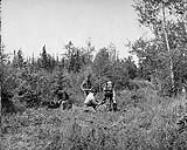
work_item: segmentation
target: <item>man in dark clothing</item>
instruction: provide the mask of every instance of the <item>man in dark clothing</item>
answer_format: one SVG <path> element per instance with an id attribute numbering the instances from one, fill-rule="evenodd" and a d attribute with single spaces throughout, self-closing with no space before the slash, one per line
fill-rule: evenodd
<path id="1" fill-rule="evenodd" d="M 89 93 L 92 87 L 91 79 L 91 75 L 89 74 L 86 79 L 85 79 L 81 85 L 81 89 L 84 93 L 85 98 Z"/>

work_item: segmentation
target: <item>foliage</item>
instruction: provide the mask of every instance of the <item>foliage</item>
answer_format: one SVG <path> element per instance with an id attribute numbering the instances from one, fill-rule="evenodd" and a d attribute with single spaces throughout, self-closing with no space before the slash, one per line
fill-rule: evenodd
<path id="1" fill-rule="evenodd" d="M 56 63 L 55 65 L 56 62 L 54 58 L 49 54 L 48 54 L 46 49 L 46 45 L 44 45 L 42 49 L 42 54 L 41 52 L 40 57 L 37 61 L 38 63 L 38 67 L 41 68 L 45 69 L 47 71 L 52 72 L 54 70 Z"/>
<path id="2" fill-rule="evenodd" d="M 19 50 L 18 50 L 17 54 L 16 51 L 14 51 L 14 55 L 13 62 L 12 62 L 14 67 L 17 68 L 22 68 L 23 66 L 24 61 L 23 57 L 23 53 L 21 49 Z"/>
<path id="3" fill-rule="evenodd" d="M 130 91 L 122 92 L 120 97 L 120 102 L 121 112 L 85 112 L 79 107 L 74 106 L 72 110 L 66 111 L 61 109 L 53 110 L 47 110 L 43 108 L 37 110 L 31 109 L 27 109 L 23 114 L 7 115 L 2 117 L 2 148 L 5 149 L 76 149 L 128 149 L 185 149 L 187 145 L 186 141 L 187 135 L 185 130 L 181 133 L 179 133 L 175 124 L 178 118 L 186 113 L 185 100 L 182 96 L 176 99 L 159 97 L 154 91 L 141 89 L 137 92 Z M 125 111 L 122 109 L 125 105 Z"/>
<path id="4" fill-rule="evenodd" d="M 8 63 L 3 62 L 3 72 L 1 78 L 1 82 L 3 86 L 1 93 L 2 99 L 2 137 L 2 149 L 94 149 L 171 149 L 185 149 L 187 145 L 186 140 L 186 131 L 178 132 L 176 125 L 177 119 L 186 114 L 185 98 L 180 96 L 176 98 L 160 97 L 154 84 L 144 79 L 137 78 L 141 71 L 135 64 L 131 57 L 124 59 L 113 57 L 114 56 L 110 49 L 103 48 L 97 53 L 95 59 L 91 59 L 85 49 L 80 56 L 82 58 L 88 58 L 88 64 L 81 63 L 79 70 L 68 70 L 70 59 L 67 57 L 61 60 L 54 59 L 55 61 L 53 69 L 50 69 L 50 63 L 44 67 L 40 66 L 40 60 L 46 60 L 43 57 L 31 61 L 23 59 L 23 66 L 15 67 L 12 62 Z M 115 83 L 115 87 L 117 95 L 116 97 L 120 111 L 116 112 L 106 112 L 103 108 L 95 112 L 85 112 L 82 108 L 83 100 L 83 94 L 80 89 L 80 85 L 85 77 L 85 76 L 91 72 L 93 85 L 102 89 L 102 83 L 107 80 L 111 80 Z M 64 110 L 60 107 L 56 109 L 48 109 L 42 106 L 44 103 L 53 102 L 63 99 L 62 92 L 66 92 L 70 97 L 70 101 L 75 104 L 71 110 Z M 156 66 L 146 64 L 141 50 L 139 54 L 142 62 L 141 66 L 144 70 L 148 66 L 151 73 L 155 70 Z M 99 91 L 98 98 L 100 100 L 103 94 Z M 149 56 L 153 61 L 154 59 L 153 55 Z M 156 64 L 161 66 L 158 61 Z M 151 52 L 147 50 L 145 53 Z"/>
<path id="5" fill-rule="evenodd" d="M 19 106 L 23 106 L 26 108 L 37 108 L 41 107 L 45 104 L 58 101 L 63 99 L 63 93 L 66 93 L 66 95 L 70 96 L 71 101 L 73 101 L 78 105 L 82 104 L 83 94 L 80 89 L 80 86 L 86 75 L 86 74 L 91 73 L 93 86 L 97 88 L 101 91 L 103 84 L 106 80 L 112 80 L 115 84 L 116 90 L 125 88 L 128 80 L 136 77 L 137 68 L 135 64 L 131 58 L 121 60 L 116 57 L 116 51 L 115 47 L 111 45 L 109 48 L 104 48 L 99 51 L 94 59 L 92 53 L 95 49 L 89 42 L 86 47 L 80 48 L 74 46 L 70 41 L 65 47 L 68 53 L 63 56 L 61 60 L 53 58 L 50 54 L 47 53 L 46 45 L 43 46 L 41 56 L 35 60 L 34 56 L 31 58 L 24 59 L 22 51 L 18 49 L 18 52 L 14 51 L 14 55 L 13 60 L 8 63 L 9 64 L 5 63 L 6 58 L 2 48 L 1 54 L 2 56 L 1 71 L 2 93 L 2 106 L 3 112 L 14 112 L 18 109 L 13 108 Z"/>
<path id="6" fill-rule="evenodd" d="M 149 80 L 156 80 L 160 82 L 161 88 L 160 90 L 168 94 L 172 92 L 176 94 L 180 91 L 183 85 L 186 80 L 186 66 L 187 62 L 186 45 L 187 38 L 184 24 L 184 20 L 182 20 L 185 10 L 185 1 L 154 1 L 134 0 L 134 7 L 139 17 L 140 24 L 149 28 L 153 35 L 153 38 L 150 40 L 146 40 L 142 38 L 138 39 L 135 43 L 132 44 L 132 51 L 139 59 L 139 73 L 140 77 Z"/>
<path id="7" fill-rule="evenodd" d="M 86 65 L 90 64 L 92 60 L 92 52 L 96 49 L 90 45 L 92 44 L 90 43 L 88 43 L 87 48 L 81 48 L 75 47 L 71 41 L 66 45 L 65 46 L 65 50 L 68 51 L 64 54 L 65 56 L 63 58 L 63 63 L 65 63 L 69 73 L 71 72 L 76 73 L 80 72 L 81 69 Z"/>
<path id="8" fill-rule="evenodd" d="M 25 60 L 22 50 L 14 51 L 14 58 L 10 61 L 4 50 L 5 46 L 1 44 L 0 57 L 0 82 L 2 114 L 1 118 L 2 122 L 1 139 L 2 139 L 1 148 L 4 149 L 77 149 L 101 149 L 105 150 L 130 149 L 187 149 L 187 134 L 186 130 L 179 131 L 176 121 L 187 113 L 186 97 L 180 93 L 185 85 L 187 90 L 187 30 L 185 20 L 183 16 L 186 10 L 185 0 L 161 0 L 157 1 L 135 0 L 134 7 L 139 17 L 140 24 L 149 27 L 154 36 L 151 40 L 146 40 L 141 37 L 131 45 L 131 53 L 138 57 L 138 65 L 136 65 L 132 58 L 119 59 L 115 45 L 111 44 L 96 51 L 95 47 L 89 41 L 85 47 L 77 47 L 71 41 L 65 45 L 65 53 L 55 58 L 48 53 L 45 44 L 42 48 L 39 58 L 28 58 Z M 117 94 L 117 103 L 120 109 L 118 112 L 106 112 L 105 109 L 101 109 L 96 112 L 85 112 L 82 108 L 84 98 L 80 86 L 83 80 L 90 73 L 93 86 L 98 89 L 98 99 L 102 99 L 102 89 L 103 83 L 110 79 L 113 83 Z M 71 110 L 64 110 L 60 107 L 55 109 L 47 109 L 44 104 L 50 104 L 64 101 L 75 104 Z M 171 92 L 175 92 L 177 97 L 169 97 Z M 172 80 L 174 81 L 174 89 L 172 89 L 173 85 Z M 94 57 L 93 52 L 96 52 Z"/>

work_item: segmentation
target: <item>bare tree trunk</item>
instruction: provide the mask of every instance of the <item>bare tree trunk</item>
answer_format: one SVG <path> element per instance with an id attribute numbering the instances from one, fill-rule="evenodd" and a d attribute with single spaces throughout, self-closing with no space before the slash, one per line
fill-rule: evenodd
<path id="1" fill-rule="evenodd" d="M 184 15 L 183 19 L 186 32 L 187 34 L 187 10 L 186 11 L 184 14 Z M 185 7 L 187 9 L 187 3 L 186 2 Z"/>
<path id="2" fill-rule="evenodd" d="M 167 28 L 166 22 L 165 7 L 164 3 L 162 3 L 162 7 L 163 21 L 163 26 L 165 39 L 167 50 L 169 54 L 169 70 L 171 82 L 172 89 L 176 88 L 174 86 L 174 79 L 173 66 L 173 62 L 171 54 L 171 51 L 168 39 Z"/>

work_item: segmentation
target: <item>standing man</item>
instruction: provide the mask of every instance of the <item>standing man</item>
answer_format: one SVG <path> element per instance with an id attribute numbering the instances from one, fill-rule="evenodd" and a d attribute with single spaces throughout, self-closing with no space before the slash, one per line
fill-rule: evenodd
<path id="1" fill-rule="evenodd" d="M 111 111 L 113 109 L 115 112 L 117 109 L 116 95 L 112 82 L 111 81 L 107 81 L 104 85 L 103 90 L 104 94 L 104 98 L 100 104 L 101 105 L 107 102 L 106 101 L 108 98 L 110 102 L 109 111 Z"/>
<path id="2" fill-rule="evenodd" d="M 81 89 L 84 93 L 85 98 L 89 93 L 92 87 L 91 78 L 91 74 L 89 74 L 86 78 L 81 85 Z"/>

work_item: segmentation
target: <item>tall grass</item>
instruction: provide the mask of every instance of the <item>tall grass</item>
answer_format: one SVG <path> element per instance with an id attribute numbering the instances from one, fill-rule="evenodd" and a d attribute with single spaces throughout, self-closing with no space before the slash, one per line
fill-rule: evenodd
<path id="1" fill-rule="evenodd" d="M 101 111 L 95 112 L 84 112 L 81 107 L 75 106 L 70 110 L 63 110 L 59 109 L 53 110 L 41 108 L 36 110 L 32 109 L 28 109 L 22 114 L 7 115 L 2 117 L 2 143 L 1 148 L 5 150 L 21 149 L 33 149 L 37 150 L 41 149 L 50 150 L 54 149 L 87 150 L 121 150 L 128 149 L 126 150 L 137 149 L 142 150 L 153 149 L 157 150 L 164 149 L 187 149 L 187 131 L 184 130 L 181 134 L 177 131 L 176 121 L 187 112 L 186 104 L 186 99 L 180 96 L 176 98 L 159 97 L 156 92 L 148 89 L 141 89 L 136 91 L 122 91 L 118 97 L 119 106 L 122 110 L 118 112 L 105 112 Z"/>

